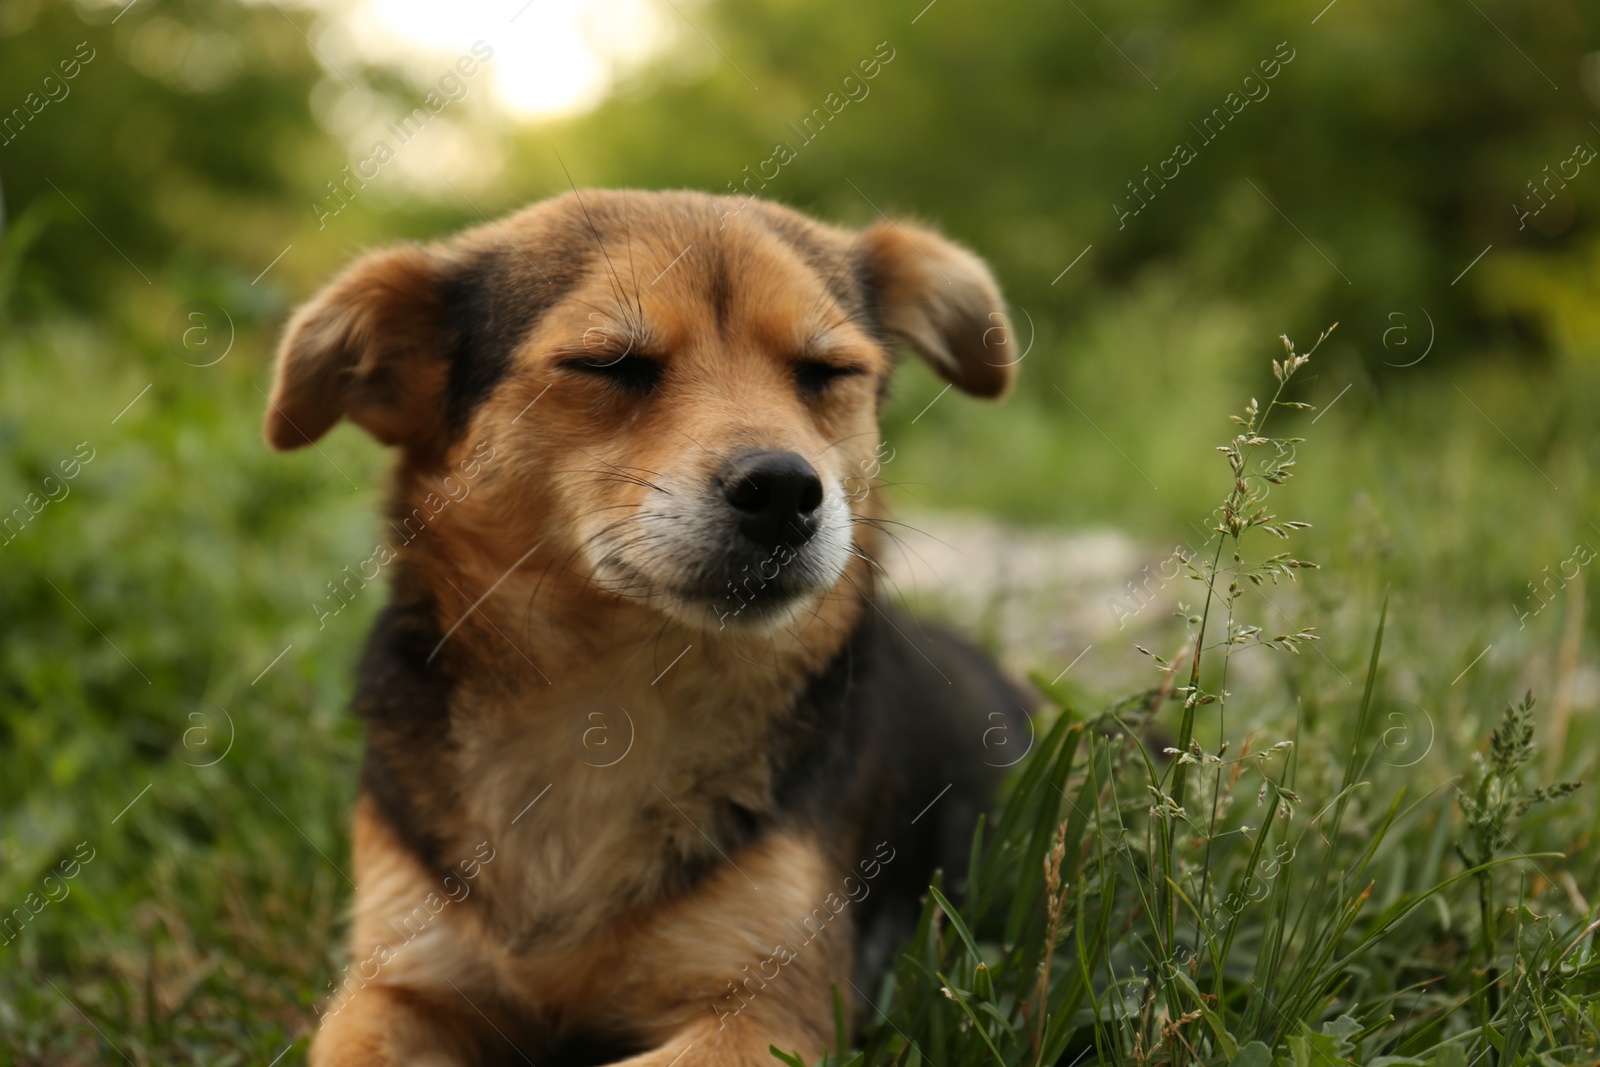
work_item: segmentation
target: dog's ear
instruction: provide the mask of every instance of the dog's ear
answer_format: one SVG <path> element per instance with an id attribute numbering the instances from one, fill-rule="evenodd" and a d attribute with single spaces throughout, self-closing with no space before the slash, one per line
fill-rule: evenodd
<path id="1" fill-rule="evenodd" d="M 449 367 L 449 331 L 443 261 L 437 254 L 415 245 L 384 249 L 359 258 L 293 316 L 278 352 L 274 384 L 264 423 L 264 437 L 277 450 L 297 449 L 318 440 L 342 417 L 347 417 L 383 443 L 427 450 L 443 433 L 443 402 Z"/>
<path id="2" fill-rule="evenodd" d="M 859 245 L 877 294 L 879 315 L 889 331 L 922 355 L 940 375 L 968 393 L 982 397 L 997 397 L 1005 393 L 1014 377 L 1017 358 L 1013 353 L 1010 323 L 1000 291 L 986 265 L 977 256 L 939 235 L 906 222 L 882 221 L 862 232 Z"/>

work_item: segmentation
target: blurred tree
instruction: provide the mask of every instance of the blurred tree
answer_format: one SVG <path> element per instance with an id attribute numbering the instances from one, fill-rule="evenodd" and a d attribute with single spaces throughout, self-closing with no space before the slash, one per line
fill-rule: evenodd
<path id="1" fill-rule="evenodd" d="M 0 165 L 10 222 L 34 218 L 44 231 L 29 251 L 23 285 L 34 294 L 87 310 L 104 309 L 114 293 L 159 282 L 163 274 L 197 270 L 232 258 L 246 263 L 283 228 L 290 209 L 286 194 L 317 155 L 334 159 L 314 123 L 307 96 L 319 70 L 299 29 L 271 8 L 213 0 L 183 0 L 127 10 L 46 0 L 10 0 L 0 8 L 0 108 L 8 122 L 0 126 Z"/>
<path id="2" fill-rule="evenodd" d="M 1593 291 L 1600 167 L 1585 161 L 1600 144 L 1600 8 L 1562 0 L 1530 8 L 1503 0 L 1424 0 L 1398 8 L 1368 0 L 1300 4 L 1022 0 L 998 7 L 965 0 L 903 0 L 882 4 L 715 1 L 671 6 L 677 41 L 591 113 L 556 125 L 473 124 L 469 135 L 510 159 L 476 205 L 492 211 L 558 191 L 567 183 L 554 144 L 578 183 L 692 187 L 725 192 L 738 183 L 827 216 L 863 222 L 880 209 L 930 216 L 995 260 L 1008 289 L 1048 339 L 1072 338 L 1106 298 L 1154 277 L 1177 278 L 1187 301 L 1226 300 L 1266 310 L 1277 327 L 1338 320 L 1380 360 L 1391 314 L 1429 311 L 1444 355 L 1498 347 L 1517 352 L 1596 347 L 1600 325 L 1577 309 Z M 430 204 L 409 190 L 359 203 L 336 237 L 315 232 L 310 204 L 359 148 L 327 133 L 311 100 L 360 92 L 403 111 L 410 90 L 395 72 L 331 65 L 313 50 L 314 12 L 216 0 L 146 0 L 135 8 L 54 0 L 7 0 L 0 16 L 0 160 L 9 216 L 39 228 L 21 283 L 34 294 L 91 310 L 166 273 L 180 289 L 222 262 L 248 277 L 299 234 L 308 248 L 288 277 L 309 279 L 371 238 L 436 232 L 478 216 L 450 190 Z M 1036 358 L 1067 365 L 1058 343 Z M 773 172 L 779 143 L 794 154 Z"/>
<path id="3" fill-rule="evenodd" d="M 1500 1 L 1469 5 L 1433 0 L 1398 7 L 1366 0 L 1298 4 L 1025 0 L 1001 6 L 946 0 L 859 5 L 833 0 L 804 4 L 771 1 L 683 9 L 724 55 L 708 54 L 709 77 L 675 81 L 676 54 L 559 137 L 585 160 L 583 181 L 724 189 L 786 141 L 798 154 L 763 191 L 806 208 L 863 221 L 881 207 L 932 216 L 995 259 L 1015 301 L 1048 319 L 1083 317 L 1096 296 L 1153 269 L 1174 269 L 1199 291 L 1271 307 L 1279 324 L 1342 321 L 1380 358 L 1389 313 L 1428 310 L 1447 348 L 1537 350 L 1550 341 L 1557 309 L 1504 277 L 1501 265 L 1594 260 L 1600 167 L 1574 163 L 1600 143 L 1600 7 L 1561 0 L 1532 8 Z M 822 103 L 882 40 L 895 59 L 810 143 L 799 145 L 791 125 Z M 1600 334 L 1565 329 L 1559 340 L 1595 346 Z M 699 33 L 685 32 L 683 49 L 710 53 Z M 1091 245 L 1092 251 L 1065 280 L 1060 273 Z M 1492 244 L 1487 263 L 1457 279 Z"/>

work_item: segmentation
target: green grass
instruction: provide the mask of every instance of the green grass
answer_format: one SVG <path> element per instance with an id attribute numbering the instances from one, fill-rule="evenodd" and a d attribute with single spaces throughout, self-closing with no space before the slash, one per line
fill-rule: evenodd
<path id="1" fill-rule="evenodd" d="M 1279 588 L 1311 568 L 1284 550 L 1304 527 L 1271 512 L 1305 441 L 1265 434 L 1304 405 L 1293 386 L 1306 360 L 1289 348 L 1267 405 L 1252 400 L 1223 450 L 1233 483 L 1209 522 L 1214 539 L 1186 561 L 1195 589 L 1180 655 L 1171 662 L 1149 652 L 1157 671 L 1152 687 L 1106 703 L 1050 687 L 1057 710 L 1013 785 L 1005 809 L 974 844 L 974 876 L 959 907 L 935 892 L 859 1057 L 860 1063 L 1135 1064 L 1564 1064 L 1592 1061 L 1600 1047 L 1600 958 L 1595 954 L 1596 909 L 1582 895 L 1600 881 L 1593 846 L 1595 802 L 1570 781 L 1540 785 L 1532 699 L 1500 709 L 1507 678 L 1480 664 L 1452 679 L 1429 668 L 1421 648 L 1386 648 L 1389 595 L 1373 611 L 1354 595 L 1334 620 L 1343 636 L 1367 617 L 1369 651 L 1362 665 L 1346 642 L 1249 614 L 1271 604 L 1249 591 Z M 1289 662 L 1247 679 L 1232 660 L 1271 653 Z M 1585 721 L 1568 734 L 1568 750 L 1593 751 L 1593 725 Z M 1468 714 L 1436 717 L 1425 710 L 1460 705 Z M 1592 769 L 1592 758 L 1560 760 L 1552 762 Z M 1339 575 L 1309 574 L 1304 582 L 1339 581 Z M 1283 595 L 1297 615 L 1305 598 Z"/>
<path id="2" fill-rule="evenodd" d="M 1149 620 L 1146 648 L 1104 649 L 1119 686 L 1050 688 L 1053 706 L 980 842 L 967 895 L 945 906 L 936 894 L 858 1049 L 865 1062 L 950 1066 L 1052 1062 L 1310 1064 L 1417 1062 L 1445 1065 L 1589 1062 L 1600 1047 L 1600 966 L 1593 936 L 1600 809 L 1592 786 L 1518 810 L 1540 785 L 1596 777 L 1594 630 L 1575 579 L 1521 628 L 1513 606 L 1580 541 L 1600 545 L 1587 488 L 1594 369 L 1565 363 L 1514 377 L 1488 367 L 1370 385 L 1336 334 L 1279 398 L 1326 404 L 1347 380 L 1360 383 L 1327 413 L 1271 409 L 1269 432 L 1297 438 L 1295 480 L 1271 487 L 1269 510 L 1314 524 L 1281 544 L 1322 566 L 1262 587 L 1233 579 L 1282 549 L 1260 525 L 1205 546 L 1194 532 L 1223 496 L 1248 520 L 1259 478 L 1232 494 L 1218 382 L 1191 394 L 1166 381 L 1132 385 L 1101 369 L 1127 336 L 1131 314 L 1107 324 L 1081 375 L 1056 378 L 1081 412 L 1044 387 L 1017 398 L 1011 431 L 989 440 L 974 430 L 1004 419 L 947 401 L 912 424 L 937 387 L 909 375 L 889 417 L 898 493 L 931 505 L 993 504 L 1019 519 L 1124 522 L 1153 552 L 1182 538 L 1221 556 L 1196 554 L 1186 619 Z M 95 457 L 1 552 L 0 907 L 56 895 L 0 953 L 0 1063 L 270 1064 L 302 1062 L 312 1005 L 337 968 L 359 733 L 346 710 L 356 649 L 380 600 L 375 591 L 319 630 L 311 605 L 342 566 L 369 555 L 385 457 L 347 426 L 304 454 L 271 456 L 258 441 L 265 331 L 245 327 L 237 351 L 214 368 L 189 368 L 163 348 L 164 315 L 135 307 L 113 332 L 58 315 L 0 336 L 0 508 L 19 504 L 85 440 Z M 1281 457 L 1269 441 L 1240 454 L 1246 473 Z M 1278 388 L 1264 370 L 1239 377 L 1245 396 Z M 1265 368 L 1266 347 L 1253 345 L 1234 366 Z M 1206 367 L 1220 327 L 1188 353 Z M 1170 488 L 1153 495 L 1127 460 Z M 1284 633 L 1299 652 L 1256 644 Z"/>
<path id="3" fill-rule="evenodd" d="M 48 873 L 85 841 L 95 854 L 0 956 L 0 1063 L 121 1063 L 108 1041 L 137 1063 L 267 1063 L 308 1026 L 314 997 L 327 981 L 349 887 L 342 874 L 360 742 L 347 707 L 354 656 L 378 598 L 358 602 L 319 632 L 309 603 L 343 565 L 368 554 L 381 457 L 353 433 L 336 434 L 318 453 L 278 458 L 259 443 L 259 352 L 205 369 L 190 368 L 132 330 L 117 342 L 88 329 L 53 327 L 14 333 L 5 342 L 5 501 L 18 504 L 82 440 L 95 450 L 61 501 L 49 505 L 4 548 L 4 694 L 0 717 L 0 791 L 4 826 L 0 889 L 8 910 L 43 889 Z M 154 387 L 115 422 L 120 410 L 153 381 Z M 265 676 L 257 677 L 291 643 L 293 647 Z"/>

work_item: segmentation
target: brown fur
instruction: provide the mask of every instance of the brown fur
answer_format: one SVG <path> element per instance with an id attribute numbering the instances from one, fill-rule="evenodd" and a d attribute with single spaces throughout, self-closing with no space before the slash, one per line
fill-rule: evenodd
<path id="1" fill-rule="evenodd" d="M 876 844 L 781 817 L 773 795 L 790 755 L 775 744 L 800 692 L 838 656 L 869 613 L 880 507 L 875 493 L 851 501 L 845 560 L 831 586 L 806 594 L 765 624 L 724 627 L 727 604 L 688 588 L 677 554 L 653 548 L 694 515 L 701 490 L 740 448 L 782 449 L 807 458 L 830 488 L 861 481 L 879 443 L 876 420 L 896 340 L 911 344 L 959 388 L 988 397 L 1004 392 L 1014 370 L 1003 306 L 986 269 L 969 253 L 910 223 L 880 223 L 855 236 L 767 203 L 746 206 L 692 194 L 589 193 L 548 201 L 435 246 L 386 249 L 360 259 L 293 318 L 284 341 L 264 432 L 278 449 L 313 442 L 343 415 L 400 451 L 390 528 L 451 503 L 395 554 L 395 605 L 416 623 L 416 644 L 387 669 L 438 681 L 447 714 L 396 712 L 412 682 L 382 682 L 364 706 L 380 777 L 368 782 L 356 813 L 353 960 L 374 973 L 331 1005 L 312 1051 L 313 1064 L 470 1063 L 557 1047 L 566 1035 L 610 1035 L 641 1053 L 623 1062 L 654 1066 L 767 1062 L 770 1043 L 816 1057 L 831 1035 L 831 986 L 849 989 L 852 919 L 827 923 L 769 978 L 774 956 Z M 569 364 L 622 352 L 659 360 L 667 375 L 647 403 Z M 816 359 L 860 372 L 832 381 L 821 399 L 796 392 L 796 361 Z M 741 811 L 769 828 L 741 837 Z M 444 889 L 448 904 L 417 910 Z"/>

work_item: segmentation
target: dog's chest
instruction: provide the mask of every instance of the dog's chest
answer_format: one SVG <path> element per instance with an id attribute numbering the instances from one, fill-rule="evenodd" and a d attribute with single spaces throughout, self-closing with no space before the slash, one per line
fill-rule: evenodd
<path id="1" fill-rule="evenodd" d="M 496 860 L 484 868 L 484 903 L 513 950 L 534 950 L 588 934 L 689 885 L 710 865 L 733 853 L 771 806 L 778 720 L 787 709 L 786 691 L 768 678 L 749 685 L 687 671 L 673 686 L 630 675 L 584 678 L 509 694 L 465 691 L 458 696 L 470 710 L 453 725 L 458 794 L 469 824 L 496 849 Z"/>

